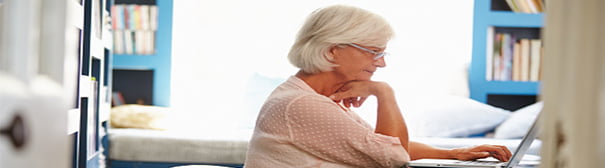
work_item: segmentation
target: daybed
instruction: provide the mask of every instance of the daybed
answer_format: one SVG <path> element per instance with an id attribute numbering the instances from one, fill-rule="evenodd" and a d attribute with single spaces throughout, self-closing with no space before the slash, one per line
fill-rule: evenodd
<path id="1" fill-rule="evenodd" d="M 249 133 L 242 133 L 241 136 L 234 136 L 230 135 L 222 137 L 204 138 L 206 137 L 192 137 L 188 135 L 163 131 L 148 130 L 142 129 L 113 129 L 110 131 L 109 164 L 112 168 L 166 168 L 179 165 L 199 164 L 210 165 L 216 165 L 234 167 L 242 167 L 245 159 L 245 155 L 247 148 Z M 424 137 L 422 138 L 413 138 L 413 140 L 429 144 L 437 147 L 448 148 L 471 146 L 479 144 L 493 144 L 504 145 L 514 151 L 521 140 L 517 139 L 468 138 L 446 138 Z M 528 154 L 538 155 L 541 144 L 539 140 L 534 142 L 528 151 Z"/>
<path id="2" fill-rule="evenodd" d="M 111 128 L 109 132 L 108 158 L 110 167 L 115 168 L 166 168 L 175 166 L 193 164 L 200 165 L 216 165 L 232 167 L 242 167 L 244 162 L 248 143 L 253 130 L 240 131 L 205 133 L 193 131 L 180 131 L 170 130 L 166 131 L 135 128 Z M 444 148 L 450 148 L 463 147 L 484 144 L 494 144 L 505 145 L 512 151 L 516 149 L 522 136 L 536 116 L 541 107 L 540 103 L 512 112 L 507 111 L 464 99 L 443 98 L 439 99 L 450 103 L 443 103 L 437 107 L 424 108 L 414 115 L 406 115 L 405 117 L 418 119 L 409 121 L 410 132 L 415 132 L 413 140 Z M 536 140 L 528 150 L 528 154 L 539 155 L 541 140 Z M 423 117 L 427 117 L 432 116 L 432 122 L 421 122 Z M 469 119 L 455 117 L 457 116 L 467 116 Z M 486 132 L 491 132 L 491 134 L 481 134 Z"/>

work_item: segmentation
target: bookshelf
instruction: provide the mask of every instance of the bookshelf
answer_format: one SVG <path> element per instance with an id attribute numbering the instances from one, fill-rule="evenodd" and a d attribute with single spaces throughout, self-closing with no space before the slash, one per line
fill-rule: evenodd
<path id="1" fill-rule="evenodd" d="M 170 92 L 171 54 L 172 15 L 173 0 L 116 0 L 114 4 L 155 4 L 157 7 L 157 28 L 155 32 L 155 52 L 147 54 L 114 54 L 114 58 L 112 63 L 115 77 L 115 85 L 120 87 L 114 88 L 114 91 L 119 91 L 126 97 L 126 103 L 136 103 L 136 99 L 151 97 L 152 101 L 144 103 L 159 106 L 170 106 Z M 138 84 L 125 84 L 124 78 L 130 78 L 127 74 L 120 73 L 127 71 L 140 72 L 145 75 L 151 73 L 152 79 L 148 80 L 152 82 L 145 82 Z M 150 95 L 142 95 L 137 98 L 128 98 L 129 92 L 130 88 L 137 88 L 137 85 L 144 85 L 144 87 L 152 87 Z M 137 93 L 130 93 L 131 95 Z"/>
<path id="2" fill-rule="evenodd" d="M 496 106 L 511 110 L 517 109 L 523 106 L 535 102 L 539 93 L 540 81 L 518 81 L 497 79 L 493 78 L 492 64 L 494 60 L 493 55 L 494 40 L 494 35 L 498 33 L 507 33 L 523 38 L 536 39 L 540 39 L 540 30 L 543 25 L 543 14 L 517 13 L 511 11 L 504 0 L 475 0 L 474 11 L 472 59 L 469 74 L 470 97 L 475 100 Z"/>
<path id="3" fill-rule="evenodd" d="M 112 75 L 109 70 L 111 69 L 112 49 L 111 42 L 113 37 L 110 31 L 110 14 L 107 6 L 112 4 L 112 0 L 77 0 L 74 6 L 77 10 L 82 12 L 78 16 L 83 17 L 82 25 L 77 25 L 79 37 L 79 75 L 78 88 L 75 105 L 74 109 L 78 111 L 80 116 L 79 128 L 74 134 L 74 168 L 86 168 L 105 167 L 105 156 L 102 141 L 107 138 L 107 124 L 109 117 L 111 98 L 111 83 Z"/>
<path id="4" fill-rule="evenodd" d="M 76 52 L 77 62 L 77 80 L 74 93 L 75 97 L 72 108 L 68 112 L 68 136 L 73 139 L 72 163 L 72 167 L 77 168 L 88 168 L 105 167 L 105 160 L 106 154 L 102 144 L 107 138 L 107 129 L 111 100 L 111 82 L 112 76 L 111 72 L 112 48 L 111 42 L 113 39 L 110 29 L 110 14 L 107 6 L 112 5 L 112 0 L 68 0 L 67 5 L 69 25 L 67 28 L 71 38 L 73 35 L 75 46 L 72 46 Z"/>

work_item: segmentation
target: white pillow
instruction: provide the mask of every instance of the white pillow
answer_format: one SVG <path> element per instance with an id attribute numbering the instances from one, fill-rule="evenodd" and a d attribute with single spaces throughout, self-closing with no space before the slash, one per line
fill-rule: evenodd
<path id="1" fill-rule="evenodd" d="M 412 108 L 406 116 L 406 120 L 410 128 L 410 135 L 420 137 L 467 137 L 471 135 L 481 134 L 494 129 L 510 115 L 510 111 L 488 105 L 465 97 L 449 96 L 442 96 L 420 101 L 417 105 L 422 105 Z"/>
<path id="2" fill-rule="evenodd" d="M 537 103 L 533 104 L 520 109 L 513 112 L 511 116 L 499 126 L 495 130 L 494 138 L 512 139 L 513 138 L 522 138 L 527 132 L 533 123 L 543 106 L 542 101 Z"/>

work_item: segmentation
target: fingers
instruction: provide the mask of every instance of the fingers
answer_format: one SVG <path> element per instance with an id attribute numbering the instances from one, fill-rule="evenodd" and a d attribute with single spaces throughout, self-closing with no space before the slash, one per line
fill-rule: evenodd
<path id="1" fill-rule="evenodd" d="M 482 145 L 478 147 L 479 149 L 479 150 L 490 153 L 491 156 L 501 161 L 508 161 L 512 155 L 509 149 L 504 146 L 500 145 Z"/>
<path id="2" fill-rule="evenodd" d="M 340 88 L 332 95 L 329 97 L 335 100 L 339 100 L 347 98 L 358 97 L 366 97 L 373 94 L 372 92 L 371 94 L 371 88 L 377 83 L 370 81 L 352 81 L 345 84 Z"/>
<path id="3" fill-rule="evenodd" d="M 494 152 L 492 152 L 492 156 L 496 158 L 501 161 L 503 161 L 505 162 L 509 160 L 511 156 L 510 152 L 507 148 L 503 146 L 497 145 L 498 146 L 493 146 Z"/>
<path id="4" fill-rule="evenodd" d="M 378 83 L 370 81 L 354 81 L 346 83 L 343 87 L 338 89 L 335 93 L 329 96 L 329 98 L 336 102 L 342 102 L 344 106 L 348 108 L 352 106 L 355 107 L 360 107 L 364 103 L 368 96 L 375 94 L 371 91 L 374 86 L 372 86 L 378 84 Z"/>
<path id="5" fill-rule="evenodd" d="M 342 100 L 343 105 L 348 108 L 352 106 L 355 107 L 360 107 L 363 103 L 367 97 L 368 96 L 363 97 L 359 97 L 356 93 L 350 90 L 345 90 L 347 91 L 341 91 L 329 96 L 329 98 L 336 102 L 341 102 Z"/>
<path id="6" fill-rule="evenodd" d="M 360 97 L 359 100 L 358 99 L 354 105 L 356 105 L 354 107 L 358 108 L 359 107 L 364 103 L 367 98 L 368 97 Z"/>
<path id="7" fill-rule="evenodd" d="M 510 150 L 506 147 L 504 146 L 500 146 L 507 154 L 507 158 L 510 158 L 508 159 L 512 158 L 512 154 Z"/>
<path id="8" fill-rule="evenodd" d="M 353 98 L 348 98 L 342 99 L 343 105 L 348 108 L 352 106 L 357 108 L 360 107 L 367 98 L 368 97 L 351 97 Z M 337 99 L 336 101 L 338 101 Z"/>
<path id="9" fill-rule="evenodd" d="M 357 95 L 356 97 L 353 92 L 349 91 L 342 91 L 335 93 L 329 96 L 329 98 L 335 101 L 340 101 L 346 99 L 350 99 L 354 98 L 357 99 Z M 350 103 L 354 101 L 348 101 Z"/>

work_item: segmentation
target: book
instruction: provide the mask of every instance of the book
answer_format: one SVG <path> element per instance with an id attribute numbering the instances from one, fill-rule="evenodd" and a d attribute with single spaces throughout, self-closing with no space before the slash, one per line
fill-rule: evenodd
<path id="1" fill-rule="evenodd" d="M 134 13 L 134 15 L 133 20 L 135 24 L 134 29 L 135 30 L 141 30 L 142 28 L 142 19 L 141 5 L 133 5 Z"/>
<path id="2" fill-rule="evenodd" d="M 513 12 L 520 12 L 519 8 L 518 7 L 515 3 L 514 1 L 516 0 L 506 0 L 507 3 Z"/>
<path id="3" fill-rule="evenodd" d="M 534 3 L 534 0 L 525 0 L 527 4 L 529 9 L 530 9 L 530 13 L 539 13 L 537 8 L 537 4 Z"/>
<path id="4" fill-rule="evenodd" d="M 141 5 L 140 8 L 140 18 L 141 30 L 150 30 L 149 11 L 149 5 Z"/>
<path id="5" fill-rule="evenodd" d="M 529 77 L 530 57 L 530 39 L 521 39 L 520 42 L 520 48 L 521 46 L 520 53 L 520 60 L 521 58 L 520 65 L 520 80 L 523 81 L 529 81 Z"/>
<path id="6" fill-rule="evenodd" d="M 127 5 L 127 12 L 129 13 L 129 17 L 127 21 L 127 22 L 129 26 L 127 29 L 132 30 L 136 30 L 137 28 L 136 18 L 138 17 L 136 13 L 135 12 L 136 5 Z"/>
<path id="7" fill-rule="evenodd" d="M 150 29 L 153 30 L 157 30 L 158 16 L 158 7 L 154 5 L 149 7 L 149 19 Z"/>
<path id="8" fill-rule="evenodd" d="M 543 0 L 533 0 L 533 2 L 535 5 L 537 9 L 537 11 L 541 13 L 542 12 L 544 12 L 544 5 Z"/>
<path id="9" fill-rule="evenodd" d="M 146 41 L 145 38 L 144 30 L 135 30 L 133 34 L 134 34 L 135 40 L 134 39 L 135 47 L 136 45 L 134 52 L 137 54 L 141 54 L 139 55 L 146 54 L 145 41 Z"/>
<path id="10" fill-rule="evenodd" d="M 146 41 L 147 54 L 151 54 L 155 53 L 155 31 L 149 30 L 147 32 L 146 30 L 147 43 Z"/>
<path id="11" fill-rule="evenodd" d="M 496 37 L 494 49 L 493 66 L 493 75 L 492 73 L 493 78 L 491 79 L 496 80 L 500 80 L 501 75 L 502 63 L 501 63 L 503 59 L 502 58 L 502 46 L 503 34 L 496 34 Z"/>
<path id="12" fill-rule="evenodd" d="M 515 81 L 520 81 L 521 79 L 521 60 L 522 62 L 521 55 L 521 50 L 520 43 L 516 43 L 514 44 L 513 53 L 513 58 L 512 62 L 513 66 L 513 73 L 512 80 Z"/>
<path id="13" fill-rule="evenodd" d="M 494 34 L 494 28 L 489 28 L 488 31 L 487 41 L 492 43 L 492 45 L 487 45 L 486 62 L 486 80 L 491 81 L 489 80 L 493 80 L 493 73 L 494 61 L 498 54 L 498 41 L 497 34 Z"/>
<path id="14" fill-rule="evenodd" d="M 122 9 L 123 17 L 122 21 L 123 25 L 122 29 L 129 29 L 131 26 L 129 21 L 132 16 L 131 15 L 130 10 L 129 12 L 129 7 L 126 5 L 122 5 Z"/>
<path id="15" fill-rule="evenodd" d="M 124 54 L 125 51 L 124 46 L 124 38 L 123 34 L 124 34 L 123 30 L 118 30 L 120 29 L 112 31 L 114 35 L 113 40 L 113 45 L 114 53 L 119 54 Z"/>
<path id="16" fill-rule="evenodd" d="M 131 30 L 124 29 L 126 30 L 123 30 L 124 40 L 124 53 L 129 54 L 134 54 L 134 51 L 136 51 L 134 44 L 134 40 L 133 33 Z"/>
<path id="17" fill-rule="evenodd" d="M 116 8 L 115 11 L 117 13 L 112 14 L 116 17 L 116 20 L 112 21 L 112 24 L 114 24 L 116 28 L 116 29 L 113 30 L 119 30 L 124 29 L 125 26 L 124 21 L 125 18 L 124 5 L 117 5 L 113 6 Z"/>
<path id="18" fill-rule="evenodd" d="M 539 81 L 540 79 L 541 60 L 542 58 L 542 43 L 540 39 L 532 39 L 530 42 L 531 49 L 530 60 L 530 70 L 529 80 L 532 81 Z"/>
<path id="19" fill-rule="evenodd" d="M 500 80 L 505 80 L 503 81 L 511 80 L 512 78 L 512 69 L 513 49 L 514 45 L 516 41 L 516 37 L 510 34 L 504 34 L 502 45 L 502 52 L 501 71 L 501 75 Z"/>
<path id="20" fill-rule="evenodd" d="M 112 19 L 110 20 L 114 21 L 112 23 L 112 30 L 116 30 L 118 29 L 117 27 L 117 23 L 116 23 L 118 19 L 117 12 L 117 10 L 118 6 L 116 5 L 112 6 L 111 7 L 111 17 Z"/>
<path id="21" fill-rule="evenodd" d="M 518 5 L 519 8 L 522 13 L 532 13 L 528 3 L 526 0 L 515 0 L 515 4 Z"/>
<path id="22" fill-rule="evenodd" d="M 543 0 L 506 0 L 507 5 L 511 8 L 511 11 L 518 13 L 539 13 L 543 12 L 544 8 L 544 5 Z"/>

